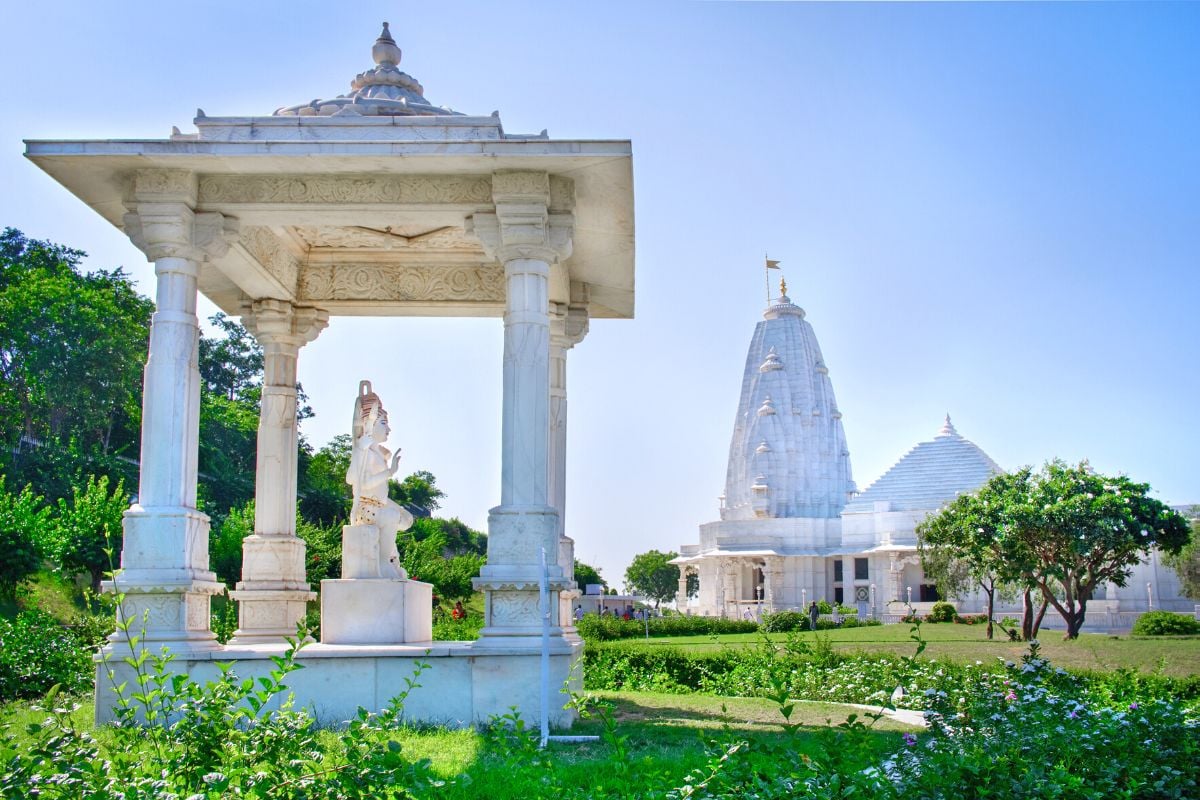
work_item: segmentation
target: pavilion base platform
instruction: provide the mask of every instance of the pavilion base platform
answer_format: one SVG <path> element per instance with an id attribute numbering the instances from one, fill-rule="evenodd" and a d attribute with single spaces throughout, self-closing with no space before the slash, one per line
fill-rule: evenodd
<path id="1" fill-rule="evenodd" d="M 457 728 L 486 724 L 494 717 L 516 709 L 527 723 L 536 727 L 541 707 L 540 652 L 523 645 L 507 648 L 491 643 L 437 641 L 396 645 L 307 644 L 297 654 L 294 661 L 302 667 L 283 678 L 294 699 L 293 708 L 306 710 L 322 727 L 341 727 L 355 717 L 360 707 L 375 712 L 383 710 L 414 676 L 417 684 L 404 702 L 403 717 L 406 721 Z M 228 645 L 208 652 L 175 657 L 167 666 L 168 672 L 187 674 L 191 680 L 202 683 L 220 678 L 219 664 L 233 663 L 232 672 L 242 679 L 266 676 L 276 667 L 271 658 L 286 653 L 287 644 Z M 559 639 L 553 643 L 550 658 L 550 725 L 560 728 L 570 727 L 577 715 L 563 706 L 569 701 L 568 692 L 582 690 L 582 644 Z M 120 644 L 107 646 L 97 658 L 95 720 L 97 725 L 115 722 L 118 703 L 113 687 L 125 683 L 127 697 L 136 690 L 136 677 Z M 286 698 L 286 692 L 272 701 L 276 709 Z M 418 675 L 418 662 L 428 666 Z"/>

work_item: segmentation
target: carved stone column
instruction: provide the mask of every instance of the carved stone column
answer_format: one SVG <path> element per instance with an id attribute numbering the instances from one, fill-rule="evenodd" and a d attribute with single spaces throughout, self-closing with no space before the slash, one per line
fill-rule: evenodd
<path id="1" fill-rule="evenodd" d="M 683 613 L 687 605 L 688 598 L 687 587 L 689 568 L 685 566 L 680 568 L 680 579 L 679 577 L 676 599 L 676 607 L 679 612 Z"/>
<path id="2" fill-rule="evenodd" d="M 777 604 L 782 588 L 783 566 L 783 559 L 778 557 L 769 557 L 765 560 L 764 573 L 765 580 L 764 597 L 766 609 L 771 612 L 777 611 Z"/>
<path id="3" fill-rule="evenodd" d="M 567 352 L 585 337 L 588 329 L 587 306 L 554 304 L 550 317 L 550 356 L 549 412 L 550 420 L 548 489 L 549 503 L 559 514 L 559 537 L 558 562 L 566 581 L 574 581 L 574 542 L 565 532 L 567 413 L 567 393 L 566 382 Z M 579 586 L 561 592 L 560 598 L 560 623 L 569 637 L 574 631 L 573 602 L 579 595 Z"/>
<path id="4" fill-rule="evenodd" d="M 296 634 L 298 624 L 305 615 L 307 602 L 316 598 L 305 578 L 305 543 L 295 535 L 297 483 L 297 408 L 296 367 L 299 348 L 311 341 L 328 325 L 328 313 L 312 307 L 297 307 L 285 301 L 266 299 L 256 301 L 246 308 L 241 320 L 263 347 L 264 369 L 257 448 L 254 534 L 244 539 L 242 577 L 232 595 L 239 603 L 239 627 L 234 636 L 234 644 L 280 640 Z"/>
<path id="5" fill-rule="evenodd" d="M 133 242 L 156 265 L 156 310 L 152 318 L 148 357 L 145 369 L 138 501 L 125 513 L 121 571 L 105 588 L 123 594 L 120 613 L 130 624 L 128 634 L 155 651 L 165 645 L 178 654 L 216 648 L 210 625 L 210 596 L 225 591 L 209 568 L 208 546 L 209 518 L 196 508 L 200 393 L 198 362 L 197 278 L 202 261 L 225 254 L 237 223 L 217 213 L 195 213 L 196 175 L 182 170 L 139 170 L 134 176 L 123 227 Z M 114 647 L 127 641 L 124 631 L 113 635 Z"/>
<path id="6" fill-rule="evenodd" d="M 545 172 L 501 172 L 493 174 L 494 212 L 473 215 L 469 228 L 480 239 L 486 251 L 504 263 L 506 279 L 506 312 L 504 318 L 501 501 L 489 514 L 488 562 L 474 585 L 485 593 L 485 624 L 477 647 L 540 647 L 541 625 L 538 594 L 543 551 L 549 568 L 554 649 L 570 651 L 557 619 L 558 594 L 571 586 L 558 562 L 560 530 L 558 510 L 551 505 L 548 482 L 550 473 L 550 330 L 548 284 L 551 265 L 570 255 L 573 218 L 570 214 L 549 214 L 549 178 Z"/>

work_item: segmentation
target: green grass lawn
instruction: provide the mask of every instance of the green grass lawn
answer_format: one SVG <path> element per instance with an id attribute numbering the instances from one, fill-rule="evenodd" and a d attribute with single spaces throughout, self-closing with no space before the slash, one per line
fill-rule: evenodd
<path id="1" fill-rule="evenodd" d="M 1200 674 L 1200 637 L 1135 637 L 1084 633 L 1075 641 L 1063 641 L 1061 631 L 1043 630 L 1039 638 L 1043 653 L 1054 665 L 1066 668 L 1105 671 L 1126 668 L 1147 672 L 1161 670 L 1166 675 L 1183 676 Z M 1022 642 L 1009 642 L 997 629 L 997 639 L 986 641 L 984 626 L 926 623 L 921 626 L 921 634 L 928 645 L 923 655 L 928 658 L 949 660 L 966 663 L 1002 659 L 1018 661 L 1028 647 Z M 912 655 L 914 647 L 908 623 L 799 633 L 804 640 L 827 636 L 832 647 L 839 651 L 865 651 Z M 673 647 L 697 652 L 729 646 L 746 646 L 761 643 L 764 633 L 712 636 L 672 637 L 621 640 L 647 647 Z M 788 634 L 767 634 L 772 640 L 783 641 Z"/>
<path id="2" fill-rule="evenodd" d="M 593 695 L 610 704 L 617 736 L 623 737 L 624 757 L 620 757 L 611 740 L 586 743 L 551 743 L 553 772 L 565 785 L 585 788 L 606 782 L 636 787 L 645 783 L 680 785 L 688 772 L 705 764 L 708 743 L 714 740 L 759 742 L 783 736 L 783 718 L 776 706 L 768 700 L 626 692 L 600 692 Z M 449 782 L 436 796 L 450 798 L 539 796 L 536 786 L 521 787 L 522 775 L 505 768 L 513 743 L 472 730 L 414 728 L 397 730 L 394 737 L 410 760 L 428 759 L 436 775 Z M 802 753 L 815 742 L 814 735 L 863 712 L 842 705 L 819 703 L 797 703 L 791 721 L 802 726 L 796 752 Z M 19 736 L 26 726 L 41 719 L 45 713 L 32 710 L 31 703 L 10 703 L 0 707 L 0 725 L 12 723 L 10 730 Z M 873 724 L 872 740 L 880 753 L 895 746 L 902 733 L 921 730 L 882 718 Z M 569 732 L 574 735 L 602 735 L 605 723 L 596 716 L 580 720 Z M 91 729 L 91 702 L 82 701 L 82 707 L 71 716 L 80 728 Z M 336 734 L 326 733 L 331 743 Z"/>

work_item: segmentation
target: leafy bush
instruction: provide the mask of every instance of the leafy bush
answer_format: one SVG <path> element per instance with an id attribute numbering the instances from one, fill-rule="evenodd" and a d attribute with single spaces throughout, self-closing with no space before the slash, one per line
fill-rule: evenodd
<path id="1" fill-rule="evenodd" d="M 1200 621 L 1192 616 L 1160 610 L 1154 610 L 1141 615 L 1134 624 L 1132 631 L 1133 635 L 1150 636 L 1200 634 Z"/>
<path id="2" fill-rule="evenodd" d="M 449 614 L 435 615 L 432 632 L 433 640 L 438 641 L 472 641 L 478 639 L 484 622 L 482 614 L 472 613 L 461 619 L 455 619 Z"/>
<path id="3" fill-rule="evenodd" d="M 752 620 L 739 620 L 714 617 L 673 615 L 662 617 L 650 617 L 648 624 L 650 636 L 687 636 L 741 633 L 755 633 L 758 629 L 758 623 Z M 580 634 L 586 641 L 608 641 L 618 639 L 642 637 L 646 635 L 647 623 L 640 620 L 623 620 L 610 615 L 587 614 L 576 624 Z"/>
<path id="4" fill-rule="evenodd" d="M 796 611 L 780 611 L 775 613 L 764 613 L 760 629 L 765 632 L 787 632 L 805 630 L 809 630 L 809 615 Z"/>
<path id="5" fill-rule="evenodd" d="M 42 505 L 42 497 L 33 494 L 31 487 L 27 486 L 17 495 L 10 494 L 5 487 L 5 477 L 0 475 L 0 567 L 0 598 L 12 598 L 19 587 L 37 571 L 41 563 L 42 555 L 38 542 L 39 532 L 45 529 L 48 524 L 49 510 Z"/>
<path id="6" fill-rule="evenodd" d="M 65 628 L 52 616 L 39 610 L 21 611 L 13 620 L 0 618 L 0 701 L 41 696 L 56 684 L 60 684 L 64 691 L 75 693 L 84 692 L 92 686 L 94 670 L 92 659 L 95 632 L 87 629 L 77 631 Z"/>
<path id="7" fill-rule="evenodd" d="M 293 709 L 283 679 L 297 668 L 294 644 L 276 663 L 269 677 L 240 680 L 229 663 L 221 665 L 220 679 L 201 684 L 168 671 L 169 655 L 128 659 L 137 676 L 118 699 L 117 722 L 99 739 L 72 723 L 71 714 L 77 710 L 48 696 L 45 719 L 29 726 L 27 743 L 20 743 L 6 730 L 0 728 L 0 797 L 183 798 L 251 797 L 296 800 L 311 798 L 413 798 L 418 790 L 431 791 L 436 782 L 427 761 L 404 759 L 397 735 L 404 700 L 425 665 L 419 662 L 417 672 L 383 712 L 373 715 L 364 709 L 339 733 L 321 734 L 309 714 Z"/>
<path id="8" fill-rule="evenodd" d="M 931 611 L 926 620 L 933 623 L 953 622 L 957 616 L 956 608 L 950 602 L 938 601 L 932 606 Z"/>

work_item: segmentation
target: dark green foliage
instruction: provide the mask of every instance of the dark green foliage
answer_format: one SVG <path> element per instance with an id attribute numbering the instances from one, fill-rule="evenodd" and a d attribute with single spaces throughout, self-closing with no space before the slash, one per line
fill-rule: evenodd
<path id="1" fill-rule="evenodd" d="M 441 506 L 439 502 L 446 494 L 436 487 L 436 479 L 430 472 L 422 470 L 408 475 L 401 482 L 389 481 L 389 497 L 394 501 L 406 507 L 415 514 L 422 516 L 429 516 Z"/>
<path id="2" fill-rule="evenodd" d="M 240 580 L 243 555 L 243 539 L 253 533 L 254 521 L 254 503 L 252 499 L 242 506 L 230 509 L 221 521 L 210 530 L 209 543 L 210 568 L 226 586 L 232 587 Z"/>
<path id="3" fill-rule="evenodd" d="M 1192 538 L 1185 518 L 1149 495 L 1150 485 L 1137 483 L 1123 475 L 1105 476 L 1091 469 L 1087 462 L 1071 466 L 1055 459 L 1035 473 L 1031 467 L 995 476 L 974 494 L 961 495 L 937 514 L 925 519 L 916 530 L 924 548 L 942 549 L 977 573 L 1037 594 L 1060 613 L 1067 625 L 1067 638 L 1076 638 L 1085 620 L 1087 602 L 1106 581 L 1124 587 L 1133 566 L 1154 547 L 1169 555 L 1179 554 Z M 1025 630 L 1026 639 L 1036 635 L 1036 631 Z"/>
<path id="4" fill-rule="evenodd" d="M 1200 621 L 1193 616 L 1160 610 L 1154 610 L 1141 615 L 1134 624 L 1132 631 L 1133 635 L 1150 636 L 1175 635 L 1187 635 L 1200 634 Z"/>
<path id="5" fill-rule="evenodd" d="M 5 485 L 5 477 L 0 474 L 0 598 L 13 598 L 21 585 L 38 570 L 42 559 L 42 552 L 38 542 L 40 533 L 48 524 L 49 510 L 42 504 L 42 498 L 33 494 L 31 487 L 27 486 L 16 495 L 10 494 Z"/>
<path id="6" fill-rule="evenodd" d="M 574 579 L 581 592 L 585 591 L 588 585 L 599 585 L 606 588 L 608 584 L 600 574 L 599 569 L 575 559 L 574 564 Z"/>
<path id="7" fill-rule="evenodd" d="M 957 616 L 956 609 L 953 604 L 942 601 L 938 601 L 932 606 L 931 611 L 927 618 L 928 622 L 936 623 L 953 622 Z"/>
<path id="8" fill-rule="evenodd" d="M 1200 506 L 1192 506 L 1185 512 L 1191 529 L 1191 539 L 1178 554 L 1165 554 L 1164 561 L 1177 572 L 1180 581 L 1181 593 L 1189 598 L 1200 599 Z"/>
<path id="9" fill-rule="evenodd" d="M 98 594 L 103 576 L 112 569 L 122 544 L 123 534 L 122 517 L 129 504 L 129 497 L 121 480 L 109 490 L 109 476 L 94 477 L 89 475 L 83 485 L 73 487 L 70 499 L 60 499 L 54 519 L 48 530 L 49 535 L 45 551 L 66 576 L 81 573 L 89 575 L 91 591 Z"/>
<path id="10" fill-rule="evenodd" d="M 224 334 L 218 338 L 201 337 L 199 342 L 198 365 L 205 390 L 211 394 L 222 396 L 231 401 L 240 399 L 249 401 L 256 405 L 259 401 L 263 369 L 263 349 L 245 327 L 231 320 L 221 312 L 209 318 L 209 322 Z"/>
<path id="11" fill-rule="evenodd" d="M 65 628 L 50 614 L 37 610 L 21 611 L 14 619 L 0 618 L 0 701 L 41 696 L 56 684 L 73 693 L 80 693 L 91 689 L 94 673 L 92 658 L 95 632 L 85 627 L 75 630 Z"/>
<path id="12" fill-rule="evenodd" d="M 650 636 L 684 636 L 735 633 L 752 633 L 758 631 L 758 624 L 751 620 L 740 620 L 698 616 L 671 615 L 662 617 L 651 617 L 648 621 Z M 624 620 L 608 615 L 588 613 L 576 624 L 580 634 L 585 640 L 598 642 L 626 638 L 645 637 L 647 623 L 639 620 Z"/>
<path id="13" fill-rule="evenodd" d="M 25 439 L 56 448 L 75 438 L 83 452 L 116 450 L 136 454 L 136 439 L 128 438 L 140 415 L 140 376 L 147 349 L 149 320 L 153 307 L 149 300 L 138 295 L 127 275 L 120 271 L 82 274 L 77 270 L 84 253 L 47 242 L 30 240 L 11 228 L 0 234 L 0 431 L 7 451 Z"/>
<path id="14" fill-rule="evenodd" d="M 446 536 L 437 519 L 425 520 L 418 519 L 411 530 L 398 532 L 397 543 L 404 567 L 411 578 L 431 583 L 436 601 L 451 601 L 464 600 L 474 593 L 472 578 L 477 577 L 486 560 L 484 555 L 472 552 L 461 555 L 447 556 Z M 424 538 L 417 538 L 418 531 Z"/>
<path id="15" fill-rule="evenodd" d="M 625 575 L 626 582 L 632 591 L 655 600 L 657 604 L 675 597 L 678 590 L 679 566 L 668 563 L 678 555 L 673 552 L 664 553 L 656 550 L 652 550 L 635 556 Z"/>
<path id="16" fill-rule="evenodd" d="M 300 497 L 299 502 L 301 516 L 319 525 L 344 524 L 348 522 L 352 501 L 350 489 L 346 482 L 346 476 L 352 452 L 352 443 L 350 434 L 342 434 L 335 437 L 310 457 L 302 450 L 299 486 Z"/>
<path id="17" fill-rule="evenodd" d="M 340 525 L 323 526 L 310 523 L 299 517 L 297 523 L 297 536 L 306 542 L 306 581 L 313 586 L 319 586 L 321 580 L 341 578 L 342 557 L 342 533 Z"/>
<path id="18" fill-rule="evenodd" d="M 440 610 L 435 615 L 432 634 L 435 641 L 470 641 L 478 639 L 484 621 L 481 613 L 468 613 L 463 619 L 454 619 L 452 615 Z"/>
<path id="19" fill-rule="evenodd" d="M 223 515 L 229 509 L 242 506 L 253 499 L 259 415 L 257 404 L 241 399 L 230 399 L 220 394 L 201 392 L 199 452 L 199 489 L 207 508 L 212 509 L 215 516 Z"/>

